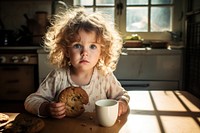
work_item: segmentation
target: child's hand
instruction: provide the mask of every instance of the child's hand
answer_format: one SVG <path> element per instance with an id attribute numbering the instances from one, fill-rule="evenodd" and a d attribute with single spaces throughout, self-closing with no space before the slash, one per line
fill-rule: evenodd
<path id="1" fill-rule="evenodd" d="M 120 100 L 118 101 L 119 103 L 118 116 L 122 116 L 121 115 L 126 113 L 128 109 L 128 104 L 124 101 Z"/>
<path id="2" fill-rule="evenodd" d="M 65 103 L 60 103 L 52 102 L 51 104 L 50 102 L 49 112 L 50 110 L 50 115 L 54 118 L 60 119 L 64 117 L 65 117 L 65 113 L 66 109 Z"/>

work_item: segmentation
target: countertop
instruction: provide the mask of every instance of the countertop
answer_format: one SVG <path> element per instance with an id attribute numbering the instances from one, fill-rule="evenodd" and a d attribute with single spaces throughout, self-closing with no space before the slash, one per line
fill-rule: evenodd
<path id="1" fill-rule="evenodd" d="M 178 55 L 182 54 L 182 49 L 159 49 L 143 48 L 123 48 L 122 51 L 122 55 L 127 55 L 131 54 L 132 55 L 136 54 L 139 55 L 137 54 L 144 55 L 171 55 L 178 54 Z M 44 49 L 40 47 L 37 51 L 37 53 L 41 54 L 45 54 L 48 52 L 44 51 Z"/>
<path id="2" fill-rule="evenodd" d="M 182 49 L 154 49 L 146 47 L 147 48 L 123 48 L 122 51 L 122 55 L 175 55 L 179 54 L 178 55 L 182 54 Z"/>
<path id="3" fill-rule="evenodd" d="M 161 54 L 159 53 L 166 54 L 178 54 L 182 53 L 182 49 L 154 49 L 146 47 L 144 48 L 122 48 L 122 53 L 128 53 L 126 52 L 133 54 Z M 38 45 L 39 46 L 0 46 L 0 50 L 37 50 L 38 53 L 46 53 L 46 51 L 44 51 L 43 47 L 42 47 Z"/>
<path id="4" fill-rule="evenodd" d="M 0 50 L 35 50 L 43 48 L 40 46 L 0 46 Z"/>

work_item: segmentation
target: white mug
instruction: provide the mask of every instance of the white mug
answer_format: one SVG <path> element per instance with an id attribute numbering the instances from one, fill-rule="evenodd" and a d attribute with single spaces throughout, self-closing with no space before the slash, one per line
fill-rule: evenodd
<path id="1" fill-rule="evenodd" d="M 99 100 L 95 102 L 96 116 L 99 124 L 105 127 L 109 127 L 114 125 L 117 119 L 118 115 L 118 102 L 116 100 L 110 99 L 101 99 L 103 100 Z"/>

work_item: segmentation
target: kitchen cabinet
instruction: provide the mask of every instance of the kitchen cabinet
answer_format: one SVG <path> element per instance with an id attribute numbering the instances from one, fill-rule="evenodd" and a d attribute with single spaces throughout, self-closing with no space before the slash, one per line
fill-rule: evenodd
<path id="1" fill-rule="evenodd" d="M 17 101 L 21 102 L 24 101 L 27 96 L 35 91 L 38 86 L 38 57 L 36 51 L 39 47 L 30 47 L 32 46 L 26 47 L 19 47 L 15 46 L 17 47 L 0 47 L 0 101 Z M 1 105 L 3 103 L 1 102 L 0 102 Z"/>
<path id="2" fill-rule="evenodd" d="M 1 75 L 0 76 L 0 84 L 1 88 L 0 92 L 0 99 L 3 100 L 24 100 L 27 96 L 35 91 L 35 86 L 36 88 L 35 82 L 34 71 L 34 67 L 33 65 L 31 66 L 20 65 L 6 66 L 1 65 L 0 68 Z"/>
<path id="3" fill-rule="evenodd" d="M 40 83 L 44 80 L 47 75 L 53 68 L 48 62 L 47 57 L 48 53 L 46 52 L 41 48 L 42 49 L 38 49 L 37 51 L 38 55 L 38 65 L 39 79 L 39 83 Z"/>
<path id="4" fill-rule="evenodd" d="M 181 89 L 182 65 L 182 51 L 180 50 L 155 49 L 151 50 L 143 50 L 125 49 L 122 54 L 118 63 L 117 69 L 114 73 L 123 86 L 127 89 L 131 88 L 140 89 L 171 89 Z"/>

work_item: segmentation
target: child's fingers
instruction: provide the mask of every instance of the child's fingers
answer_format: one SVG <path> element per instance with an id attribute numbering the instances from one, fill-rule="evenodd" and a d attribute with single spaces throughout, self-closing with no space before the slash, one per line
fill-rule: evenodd
<path id="1" fill-rule="evenodd" d="M 52 116 L 55 118 L 61 118 L 65 117 L 65 110 L 64 110 L 57 112 L 53 112 Z"/>
<path id="2" fill-rule="evenodd" d="M 63 115 L 52 116 L 55 118 L 60 119 L 65 117 L 65 114 L 61 114 Z"/>
<path id="3" fill-rule="evenodd" d="M 61 118 L 65 117 L 65 113 L 66 109 L 65 105 L 62 103 L 58 103 L 52 102 L 50 105 L 50 112 L 52 117 L 57 118 Z"/>
<path id="4" fill-rule="evenodd" d="M 51 102 L 50 105 L 52 108 L 58 108 L 64 106 L 65 106 L 65 104 L 60 102 Z"/>
<path id="5" fill-rule="evenodd" d="M 121 104 L 119 104 L 118 112 L 118 116 L 122 116 L 120 115 L 124 112 L 122 112 L 123 110 Z"/>
<path id="6" fill-rule="evenodd" d="M 127 112 L 127 105 L 120 101 L 119 103 L 119 107 L 118 116 L 119 116 Z"/>

